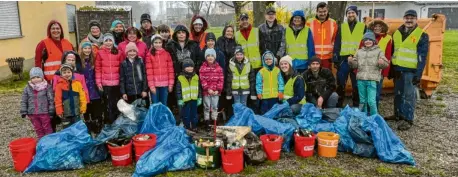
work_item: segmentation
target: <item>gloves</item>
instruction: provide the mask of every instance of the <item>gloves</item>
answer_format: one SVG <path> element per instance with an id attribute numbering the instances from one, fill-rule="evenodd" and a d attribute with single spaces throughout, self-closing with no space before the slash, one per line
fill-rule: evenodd
<path id="1" fill-rule="evenodd" d="M 257 97 L 260 101 L 262 98 L 262 94 L 257 94 Z"/>
<path id="2" fill-rule="evenodd" d="M 200 106 L 202 103 L 202 98 L 198 98 L 197 102 L 197 106 Z"/>
<path id="3" fill-rule="evenodd" d="M 256 100 L 258 98 L 255 96 L 251 96 L 251 100 Z"/>
<path id="4" fill-rule="evenodd" d="M 232 96 L 226 96 L 227 101 L 228 100 L 231 100 L 232 98 Z"/>
<path id="5" fill-rule="evenodd" d="M 27 116 L 24 114 L 22 114 L 21 117 L 24 118 Z"/>
<path id="6" fill-rule="evenodd" d="M 420 83 L 420 79 L 416 76 L 415 75 L 412 79 L 412 84 L 414 85 L 418 85 Z"/>
<path id="7" fill-rule="evenodd" d="M 283 100 L 283 95 L 284 97 L 283 93 L 279 93 L 278 96 L 280 100 Z"/>
<path id="8" fill-rule="evenodd" d="M 178 100 L 178 104 L 179 106 L 183 106 L 184 105 L 184 101 L 182 100 Z"/>

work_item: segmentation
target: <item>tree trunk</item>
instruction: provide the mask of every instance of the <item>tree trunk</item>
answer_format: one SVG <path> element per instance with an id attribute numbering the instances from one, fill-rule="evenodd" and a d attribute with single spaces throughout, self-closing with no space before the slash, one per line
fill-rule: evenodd
<path id="1" fill-rule="evenodd" d="M 208 18 L 210 11 L 212 3 L 212 1 L 208 1 L 210 2 L 207 2 L 207 8 L 206 15 L 206 19 L 208 19 Z"/>
<path id="2" fill-rule="evenodd" d="M 253 14 L 254 18 L 253 25 L 254 26 L 256 27 L 265 22 L 265 16 L 264 18 L 265 12 L 267 7 L 273 5 L 274 2 L 275 4 L 275 1 L 253 1 Z"/>
<path id="3" fill-rule="evenodd" d="M 330 17 L 337 21 L 338 24 L 342 23 L 344 20 L 345 14 L 345 10 L 347 5 L 347 1 L 329 1 L 328 4 L 328 6 Z"/>

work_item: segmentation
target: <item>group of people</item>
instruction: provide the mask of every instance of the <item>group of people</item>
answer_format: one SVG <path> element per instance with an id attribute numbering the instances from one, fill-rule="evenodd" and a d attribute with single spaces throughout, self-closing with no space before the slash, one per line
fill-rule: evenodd
<path id="1" fill-rule="evenodd" d="M 117 103 L 121 98 L 129 103 L 139 99 L 147 100 L 147 103 L 160 103 L 179 110 L 178 123 L 182 121 L 185 128 L 196 131 L 198 120 L 198 112 L 202 111 L 207 129 L 211 124 L 211 119 L 216 120 L 220 111 L 226 111 L 231 114 L 231 105 L 237 103 L 244 104 L 260 115 L 270 110 L 275 103 L 288 103 L 295 114 L 299 114 L 303 105 L 307 102 L 315 105 L 319 108 L 343 107 L 346 83 L 349 75 L 352 82 L 352 105 L 371 115 L 377 114 L 382 84 L 385 77 L 394 78 L 395 88 L 394 115 L 385 118 L 398 120 L 398 129 L 407 130 L 412 126 L 415 108 L 415 87 L 420 81 L 425 64 L 428 50 L 428 36 L 417 24 L 417 13 L 413 10 L 406 11 L 404 18 L 405 23 L 397 29 L 393 36 L 388 35 L 388 25 L 381 20 L 374 20 L 367 25 L 357 20 L 358 11 L 356 6 L 349 6 L 346 10 L 347 21 L 339 25 L 329 17 L 327 4 L 323 2 L 317 5 L 316 17 L 307 20 L 303 11 L 299 10 L 293 12 L 289 25 L 285 27 L 277 23 L 275 7 L 267 7 L 265 17 L 266 21 L 257 28 L 252 26 L 246 13 L 239 15 L 239 31 L 229 25 L 224 28 L 221 37 L 216 38 L 215 34 L 205 31 L 210 27 L 204 18 L 197 15 L 193 17 L 189 29 L 182 25 L 177 25 L 172 34 L 167 25 L 152 26 L 149 14 L 142 14 L 141 19 L 141 29 L 130 27 L 126 29 L 120 20 L 114 20 L 109 33 L 102 34 L 99 21 L 91 21 L 89 25 L 90 31 L 86 38 L 80 43 L 78 52 L 73 51 L 73 46 L 63 35 L 63 29 L 60 23 L 54 20 L 50 22 L 47 29 L 48 35 L 36 48 L 35 67 L 30 70 L 30 80 L 23 93 L 20 112 L 23 117 L 29 117 L 36 131 L 38 138 L 51 133 L 60 120 L 66 128 L 80 119 L 104 122 L 100 125 L 113 123 L 119 114 Z M 336 76 L 331 72 L 333 65 L 337 70 Z M 203 102 L 203 109 L 198 108 Z"/>

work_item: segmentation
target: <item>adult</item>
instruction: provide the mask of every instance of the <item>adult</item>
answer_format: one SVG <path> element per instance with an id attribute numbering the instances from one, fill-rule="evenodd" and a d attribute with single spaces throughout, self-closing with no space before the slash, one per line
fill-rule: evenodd
<path id="1" fill-rule="evenodd" d="M 286 29 L 285 35 L 286 49 L 286 54 L 292 58 L 292 65 L 293 69 L 300 73 L 302 73 L 308 68 L 308 64 L 307 60 L 315 55 L 315 49 L 312 32 L 309 27 L 305 26 L 306 21 L 304 11 L 302 10 L 297 10 L 292 13 L 292 16 L 290 20 L 289 25 Z"/>
<path id="2" fill-rule="evenodd" d="M 249 22 L 249 18 L 248 14 L 244 13 L 242 13 L 239 17 L 240 30 L 236 32 L 236 36 L 235 38 L 238 45 L 241 45 L 245 53 L 245 58 L 249 60 L 250 63 L 252 68 L 256 71 L 256 73 L 261 69 L 262 65 L 261 58 L 261 54 L 259 48 L 259 38 L 258 34 L 259 32 L 258 28 L 253 28 L 251 24 Z"/>
<path id="3" fill-rule="evenodd" d="M 64 34 L 62 26 L 59 22 L 55 20 L 51 20 L 48 24 L 47 29 L 47 37 L 39 42 L 36 48 L 35 53 L 35 66 L 43 69 L 45 77 L 46 82 L 51 83 L 52 80 L 56 71 L 60 69 L 61 63 L 61 59 L 64 51 L 69 51 L 73 50 L 72 44 L 66 39 L 64 39 Z"/>
<path id="4" fill-rule="evenodd" d="M 142 35 L 142 40 L 145 44 L 146 43 L 148 49 L 150 49 L 152 44 L 151 39 L 152 36 L 157 33 L 157 28 L 154 26 L 152 26 L 152 23 L 150 15 L 147 13 L 145 13 L 141 15 L 141 21 L 140 19 L 141 26 L 140 31 Z"/>
<path id="5" fill-rule="evenodd" d="M 114 20 L 111 25 L 110 31 L 114 37 L 114 45 L 116 48 L 119 44 L 120 43 L 124 41 L 125 26 L 122 21 L 118 20 Z"/>
<path id="6" fill-rule="evenodd" d="M 334 108 L 337 106 L 338 98 L 338 94 L 334 91 L 336 87 L 335 79 L 330 69 L 321 67 L 322 60 L 314 56 L 309 60 L 310 64 L 309 65 L 309 69 L 303 73 L 303 77 L 306 83 L 306 101 L 313 104 L 319 108 Z"/>
<path id="7" fill-rule="evenodd" d="M 326 2 L 320 2 L 317 6 L 316 14 L 317 14 L 315 18 L 309 19 L 307 22 L 307 26 L 311 29 L 313 36 L 315 47 L 315 52 L 318 58 L 322 60 L 320 65 L 325 68 L 332 69 L 332 65 L 331 61 L 333 53 L 333 46 L 338 28 L 337 24 L 335 20 L 330 18 L 328 8 Z"/>
<path id="8" fill-rule="evenodd" d="M 285 28 L 281 25 L 277 23 L 276 15 L 276 11 L 274 7 L 268 7 L 266 10 L 265 18 L 266 22 L 260 25 L 259 26 L 259 45 L 260 51 L 261 53 L 265 53 L 267 51 L 271 51 L 275 56 L 278 60 L 285 55 Z"/>
<path id="9" fill-rule="evenodd" d="M 94 56 L 96 56 L 99 49 L 103 44 L 103 35 L 101 31 L 101 27 L 100 22 L 95 20 L 91 20 L 89 23 L 89 27 L 90 31 L 86 38 L 84 38 L 81 42 L 81 44 L 85 42 L 90 42 L 92 45 L 92 50 L 94 54 Z M 79 50 L 80 52 L 82 49 L 82 47 L 80 47 Z"/>
<path id="10" fill-rule="evenodd" d="M 306 91 L 304 79 L 302 77 L 294 68 L 293 70 L 293 61 L 291 57 L 287 55 L 280 59 L 280 64 L 279 64 L 281 71 L 281 73 L 285 83 L 284 96 L 284 101 L 288 103 L 291 107 L 292 111 L 296 115 L 300 113 L 302 106 L 302 105 L 306 103 L 305 94 L 305 89 Z"/>
<path id="11" fill-rule="evenodd" d="M 337 79 L 337 92 L 339 96 L 338 106 L 343 107 L 345 96 L 346 85 L 349 75 L 351 80 L 352 86 L 352 107 L 359 107 L 359 97 L 357 84 L 356 77 L 356 72 L 349 68 L 348 60 L 348 56 L 354 56 L 359 47 L 364 34 L 366 30 L 366 26 L 364 23 L 357 21 L 358 13 L 357 6 L 349 6 L 346 10 L 347 21 L 343 23 L 339 26 L 334 45 L 334 54 L 333 59 L 334 67 L 338 70 L 336 75 Z"/>
<path id="12" fill-rule="evenodd" d="M 208 24 L 206 20 L 201 16 L 197 15 L 194 15 L 192 18 L 190 28 L 191 35 L 190 33 L 190 39 L 193 40 L 198 43 L 201 50 L 205 47 L 206 41 L 205 41 L 207 33 L 208 32 L 204 32 L 208 29 Z"/>
<path id="13" fill-rule="evenodd" d="M 414 10 L 409 10 L 405 12 L 404 19 L 404 24 L 399 27 L 393 35 L 394 47 L 394 53 L 392 59 L 392 68 L 394 71 L 395 99 L 394 100 L 394 116 L 391 116 L 387 119 L 398 119 L 398 130 L 409 130 L 413 124 L 416 99 L 416 88 L 420 83 L 422 75 L 426 62 L 429 46 L 429 36 L 417 25 L 417 12 Z"/>
<path id="14" fill-rule="evenodd" d="M 165 49 L 169 52 L 172 57 L 174 67 L 175 75 L 176 76 L 183 71 L 182 67 L 182 63 L 186 58 L 190 58 L 196 65 L 195 71 L 198 71 L 201 63 L 200 58 L 200 49 L 198 43 L 190 39 L 190 34 L 187 28 L 182 25 L 177 25 L 172 36 L 172 40 L 168 42 Z"/>
<path id="15" fill-rule="evenodd" d="M 118 45 L 118 50 L 124 55 L 126 52 L 126 46 L 131 42 L 135 43 L 138 50 L 138 57 L 142 58 L 143 60 L 144 61 L 149 53 L 149 50 L 144 42 L 141 41 L 141 37 L 142 37 L 141 33 L 137 28 L 133 27 L 129 27 L 126 31 L 124 35 L 125 40 Z"/>
<path id="16" fill-rule="evenodd" d="M 218 37 L 217 41 L 216 42 L 216 48 L 220 49 L 223 53 L 225 57 L 225 66 L 229 66 L 229 63 L 230 59 L 234 57 L 235 49 L 237 45 L 234 35 L 235 31 L 234 32 L 234 27 L 230 25 L 228 25 L 224 27 L 222 34 L 222 36 Z M 228 73 L 224 73 L 226 77 L 227 74 Z M 224 68 L 222 69 L 226 69 L 228 68 Z"/>

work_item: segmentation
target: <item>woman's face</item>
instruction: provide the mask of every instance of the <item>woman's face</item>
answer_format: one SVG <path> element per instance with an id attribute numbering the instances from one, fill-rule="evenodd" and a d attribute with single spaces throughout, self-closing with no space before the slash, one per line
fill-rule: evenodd
<path id="1" fill-rule="evenodd" d="M 96 26 L 92 26 L 90 30 L 91 30 L 91 32 L 92 36 L 97 37 L 101 36 L 100 35 L 100 28 Z"/>
<path id="2" fill-rule="evenodd" d="M 114 31 L 118 33 L 124 32 L 124 26 L 121 24 L 117 24 L 115 27 Z"/>
<path id="3" fill-rule="evenodd" d="M 234 35 L 234 31 L 232 27 L 228 27 L 225 32 L 225 37 L 229 39 L 232 39 Z"/>
<path id="4" fill-rule="evenodd" d="M 378 24 L 377 23 L 374 27 L 374 32 L 375 34 L 379 34 L 382 33 L 382 25 Z"/>

